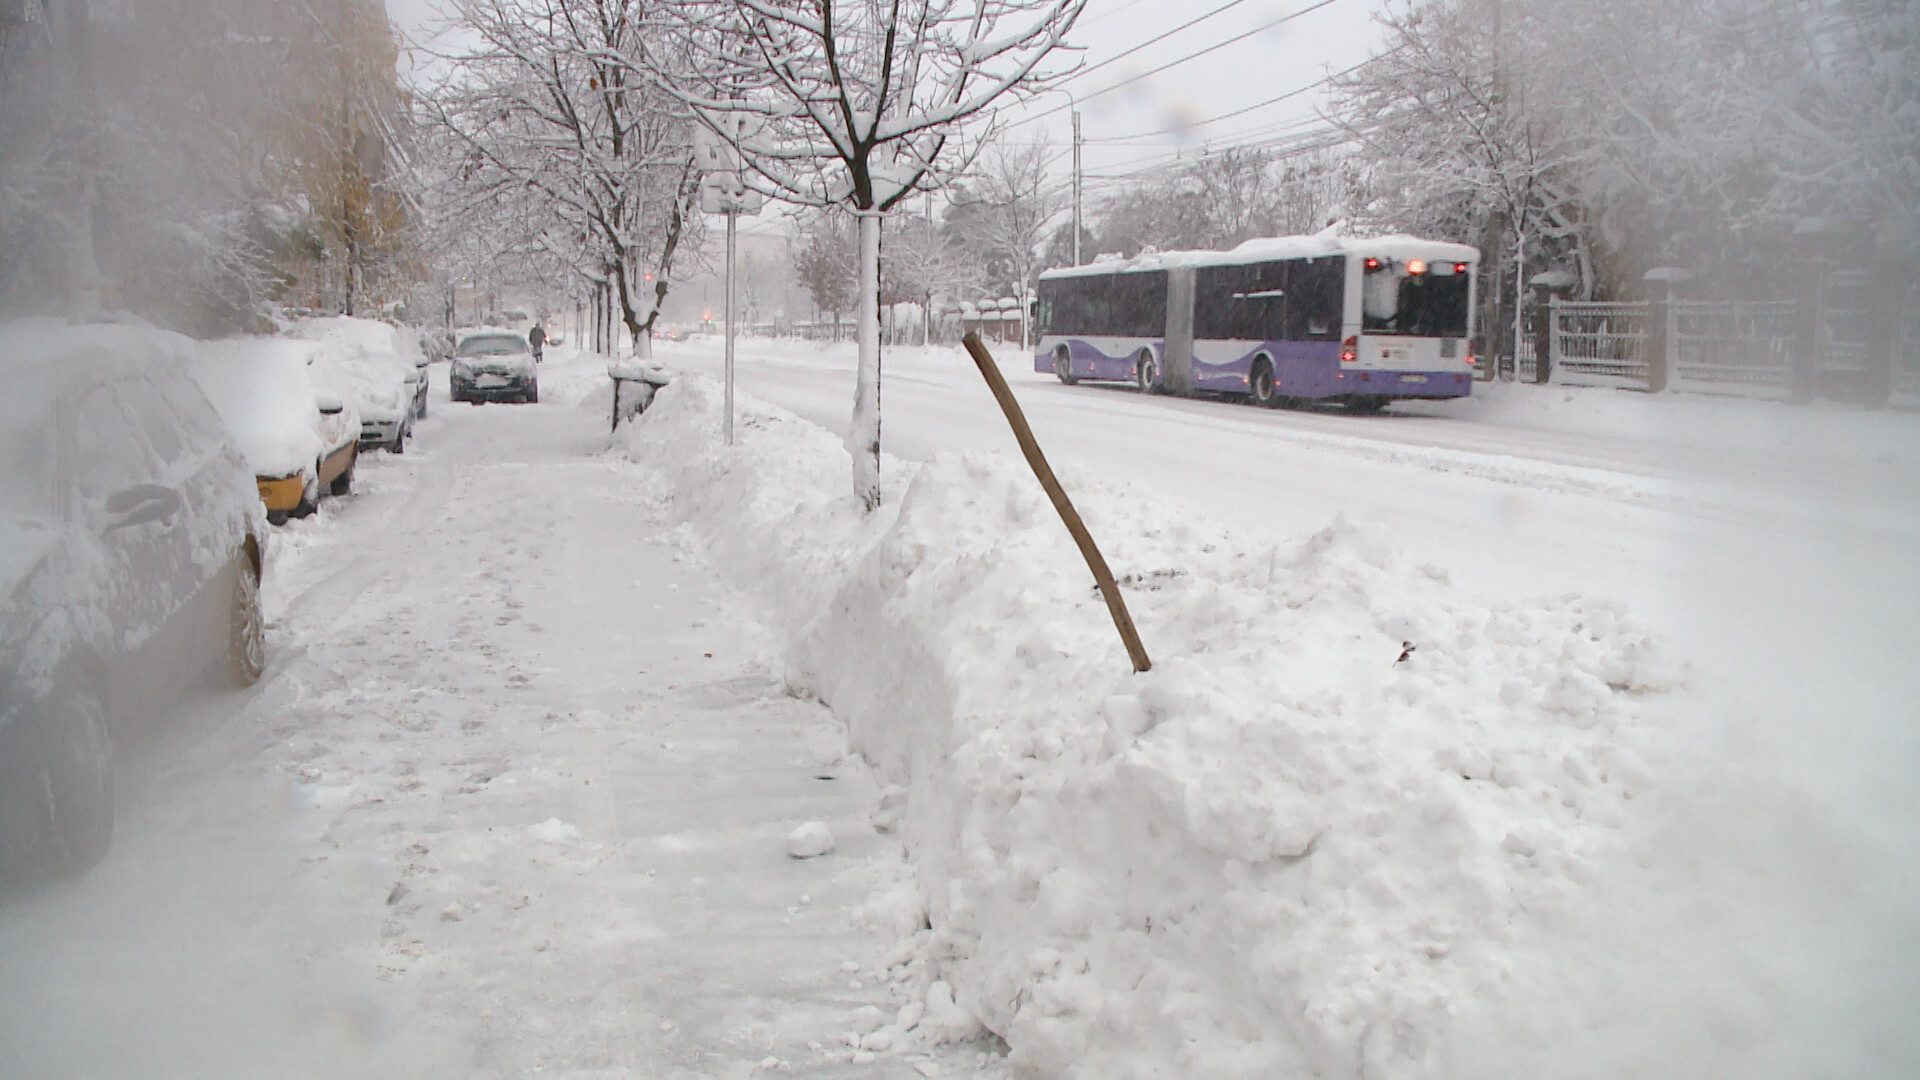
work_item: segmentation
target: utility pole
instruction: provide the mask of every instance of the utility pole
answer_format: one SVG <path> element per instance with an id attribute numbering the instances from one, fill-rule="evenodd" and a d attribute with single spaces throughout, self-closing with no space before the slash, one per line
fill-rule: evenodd
<path id="1" fill-rule="evenodd" d="M 1080 114 L 1076 107 L 1071 113 L 1072 127 L 1072 166 L 1073 170 L 1072 189 L 1072 241 L 1073 265 L 1078 266 L 1082 263 L 1081 242 L 1082 182 L 1081 147 L 1082 142 Z"/>
<path id="2" fill-rule="evenodd" d="M 738 147 L 742 134 L 740 113 L 727 111 L 694 129 L 696 162 L 701 165 L 701 210 L 706 213 L 725 213 L 727 221 L 724 303 L 725 307 L 724 394 L 724 439 L 727 446 L 734 443 L 734 389 L 737 294 L 735 260 L 737 221 L 739 214 L 757 214 L 761 207 L 761 195 L 745 187 L 741 178 L 742 162 Z"/>

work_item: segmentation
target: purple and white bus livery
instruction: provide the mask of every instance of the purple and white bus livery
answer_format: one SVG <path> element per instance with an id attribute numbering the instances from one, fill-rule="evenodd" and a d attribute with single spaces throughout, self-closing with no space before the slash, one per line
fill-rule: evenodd
<path id="1" fill-rule="evenodd" d="M 1392 400 L 1457 398 L 1471 393 L 1473 357 L 1469 353 L 1478 251 L 1465 245 L 1400 236 L 1362 240 L 1325 236 L 1255 239 L 1227 252 L 1174 252 L 1047 271 L 1038 278 L 1036 371 L 1053 373 L 1070 385 L 1082 379 L 1133 382 L 1146 392 L 1207 392 L 1241 394 L 1269 408 L 1295 402 L 1337 402 L 1356 412 L 1376 412 Z"/>

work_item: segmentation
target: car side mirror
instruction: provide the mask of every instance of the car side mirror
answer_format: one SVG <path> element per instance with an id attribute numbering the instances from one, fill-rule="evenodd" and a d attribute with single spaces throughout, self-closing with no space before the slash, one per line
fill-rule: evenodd
<path id="1" fill-rule="evenodd" d="M 177 491 L 159 484 L 143 483 L 115 493 L 104 500 L 104 508 L 109 516 L 104 530 L 111 531 L 157 521 L 169 521 L 183 507 L 183 499 Z"/>
<path id="2" fill-rule="evenodd" d="M 344 411 L 344 403 L 340 398 L 329 394 L 315 394 L 315 403 L 319 412 L 324 415 L 336 415 Z"/>

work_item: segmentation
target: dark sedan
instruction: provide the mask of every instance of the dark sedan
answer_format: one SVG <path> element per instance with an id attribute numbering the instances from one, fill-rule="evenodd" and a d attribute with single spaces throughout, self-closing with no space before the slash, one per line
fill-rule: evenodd
<path id="1" fill-rule="evenodd" d="M 538 402 L 537 368 L 527 338 L 511 330 L 469 332 L 457 343 L 450 370 L 450 398 L 455 401 L 512 400 L 529 403 Z"/>

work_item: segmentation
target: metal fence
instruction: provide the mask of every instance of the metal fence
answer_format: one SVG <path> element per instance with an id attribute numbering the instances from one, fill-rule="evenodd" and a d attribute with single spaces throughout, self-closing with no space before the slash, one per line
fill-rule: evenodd
<path id="1" fill-rule="evenodd" d="M 1648 306 L 1647 302 L 1566 302 L 1555 298 L 1551 301 L 1549 319 L 1551 370 L 1554 381 L 1584 385 L 1646 387 L 1650 375 L 1647 358 Z"/>
<path id="2" fill-rule="evenodd" d="M 1819 397 L 1863 403 L 1920 406 L 1920 282 L 1890 283 L 1859 271 L 1825 273 L 1797 299 L 1762 301 L 1667 300 L 1616 302 L 1571 302 L 1552 296 L 1524 311 L 1525 332 L 1501 370 L 1538 383 L 1543 358 L 1548 382 L 1659 391 L 1668 389 L 1803 401 Z"/>
<path id="3" fill-rule="evenodd" d="M 1747 302 L 1674 301 L 1667 306 L 1667 338 L 1671 351 L 1671 387 L 1675 388 L 1782 398 L 1790 394 L 1793 376 L 1792 362 L 1797 304 L 1791 301 Z"/>

